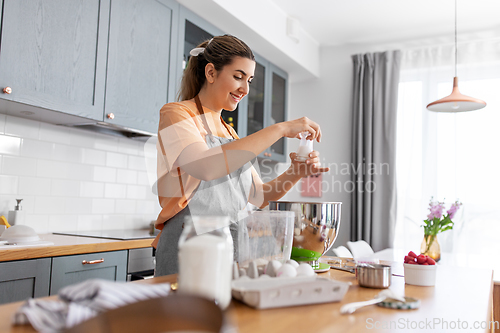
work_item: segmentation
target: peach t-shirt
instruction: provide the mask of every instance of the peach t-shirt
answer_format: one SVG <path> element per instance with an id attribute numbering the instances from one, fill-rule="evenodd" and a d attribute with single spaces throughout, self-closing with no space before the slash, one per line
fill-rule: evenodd
<path id="1" fill-rule="evenodd" d="M 182 171 L 177 164 L 177 160 L 181 152 L 188 146 L 194 143 L 205 142 L 205 137 L 208 133 L 205 129 L 194 100 L 185 101 L 165 104 L 160 111 L 157 151 L 158 151 L 157 166 L 157 185 L 159 201 L 162 209 L 155 223 L 156 228 L 162 230 L 165 222 L 185 208 L 201 181 Z M 213 134 L 220 137 L 233 138 L 222 124 L 219 114 L 207 108 L 203 107 L 207 122 Z M 234 138 L 238 138 L 234 129 L 228 126 Z M 152 244 L 155 248 L 159 238 L 159 234 Z"/>

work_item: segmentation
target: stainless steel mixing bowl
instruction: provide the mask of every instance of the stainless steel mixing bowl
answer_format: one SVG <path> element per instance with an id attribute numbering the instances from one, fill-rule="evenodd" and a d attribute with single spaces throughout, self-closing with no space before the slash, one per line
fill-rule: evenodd
<path id="1" fill-rule="evenodd" d="M 317 252 L 323 255 L 331 248 L 338 235 L 341 217 L 341 202 L 301 202 L 279 201 L 269 201 L 269 210 L 294 211 L 295 215 L 293 246 L 296 249 L 305 249 Z M 311 260 L 313 267 L 319 265 L 316 260 Z"/>

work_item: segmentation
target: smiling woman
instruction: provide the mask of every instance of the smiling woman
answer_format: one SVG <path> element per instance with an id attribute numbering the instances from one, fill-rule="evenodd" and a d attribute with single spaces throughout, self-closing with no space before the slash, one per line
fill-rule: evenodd
<path id="1" fill-rule="evenodd" d="M 248 202 L 259 207 L 267 206 L 268 202 L 278 200 L 283 196 L 303 177 L 330 170 L 319 166 L 319 154 L 313 150 L 306 161 L 295 161 L 295 153 L 291 154 L 292 163 L 284 173 L 268 183 L 263 183 L 252 164 L 256 157 L 282 137 L 298 138 L 300 132 L 309 132 L 308 139 L 321 141 L 321 130 L 318 124 L 305 117 L 295 120 L 274 124 L 240 140 L 234 129 L 227 125 L 221 117 L 222 110 L 233 111 L 249 92 L 256 65 L 252 51 L 244 42 L 233 36 L 226 35 L 215 37 L 200 44 L 190 52 L 191 57 L 183 76 L 178 102 L 166 104 L 160 111 L 160 120 L 158 136 L 158 194 L 162 208 L 155 226 L 162 231 L 155 241 L 157 263 L 156 276 L 177 273 L 177 262 L 178 242 L 185 218 L 194 215 L 220 215 L 229 216 L 232 223 L 237 221 L 237 213 L 246 207 Z M 231 230 L 235 239 L 236 225 L 231 223 Z"/>

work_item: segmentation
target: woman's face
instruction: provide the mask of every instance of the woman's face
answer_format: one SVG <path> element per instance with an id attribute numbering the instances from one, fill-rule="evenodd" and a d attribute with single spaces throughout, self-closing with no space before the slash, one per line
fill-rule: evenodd
<path id="1" fill-rule="evenodd" d="M 217 111 L 222 109 L 230 111 L 235 110 L 240 100 L 249 93 L 249 86 L 254 76 L 255 66 L 255 61 L 247 58 L 239 57 L 235 57 L 231 63 L 225 66 L 214 75 L 212 86 L 214 89 L 212 90 L 214 101 L 217 106 Z"/>

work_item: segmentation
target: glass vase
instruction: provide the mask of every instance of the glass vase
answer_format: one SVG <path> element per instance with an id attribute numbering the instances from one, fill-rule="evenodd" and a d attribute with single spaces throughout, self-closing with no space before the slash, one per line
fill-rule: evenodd
<path id="1" fill-rule="evenodd" d="M 428 256 L 435 260 L 436 262 L 440 260 L 441 253 L 440 246 L 437 239 L 437 235 L 424 235 L 424 238 L 421 244 L 421 251 L 420 249 L 421 254 L 427 255 Z"/>

